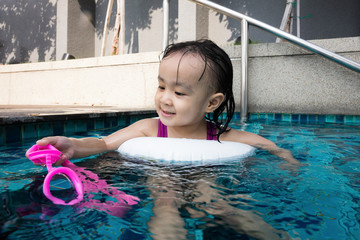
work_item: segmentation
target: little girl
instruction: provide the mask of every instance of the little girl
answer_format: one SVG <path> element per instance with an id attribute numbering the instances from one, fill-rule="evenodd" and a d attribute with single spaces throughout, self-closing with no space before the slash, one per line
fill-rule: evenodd
<path id="1" fill-rule="evenodd" d="M 79 139 L 56 136 L 43 138 L 36 143 L 42 145 L 51 144 L 62 152 L 62 156 L 56 164 L 60 164 L 66 159 L 86 157 L 95 154 L 118 149 L 121 144 L 130 139 L 138 137 L 161 137 L 202 139 L 222 141 L 231 141 L 243 143 L 267 150 L 292 164 L 300 163 L 292 157 L 291 151 L 279 148 L 271 141 L 252 133 L 232 129 L 228 126 L 233 116 L 235 105 L 232 89 L 233 73 L 231 61 L 227 54 L 210 40 L 200 40 L 169 45 L 164 52 L 159 68 L 158 79 L 158 87 L 155 97 L 155 105 L 159 119 L 144 119 L 101 139 L 93 138 L 85 138 Z M 186 202 L 173 179 L 168 174 L 164 168 L 159 176 L 148 176 L 149 186 L 153 186 L 150 190 L 150 196 L 153 200 L 153 215 L 148 223 L 149 230 L 155 239 L 186 239 L 185 221 L 180 217 L 178 209 Z M 215 192 L 211 182 L 201 178 L 196 184 L 195 190 L 201 194 L 192 201 L 198 203 L 206 203 L 199 205 L 207 212 L 221 219 L 238 232 L 244 232 L 257 239 L 277 239 L 281 234 L 287 238 L 287 233 L 275 230 L 258 216 L 231 206 L 222 200 L 222 196 Z M 189 213 L 196 218 L 199 213 L 193 212 Z M 226 116 L 223 121 L 222 112 L 226 112 Z"/>
<path id="2" fill-rule="evenodd" d="M 62 156 L 56 165 L 61 164 L 65 159 L 80 158 L 107 151 L 118 149 L 120 145 L 131 138 L 142 137 L 157 137 L 184 138 L 241 142 L 259 148 L 267 150 L 273 154 L 291 163 L 298 164 L 297 160 L 293 158 L 291 152 L 277 147 L 273 142 L 255 134 L 243 131 L 234 130 L 228 127 L 233 115 L 235 106 L 232 89 L 233 75 L 231 60 L 225 52 L 210 40 L 202 40 L 179 43 L 168 46 L 164 53 L 159 67 L 158 82 L 158 87 L 155 97 L 155 105 L 159 119 L 144 119 L 101 139 L 93 138 L 76 139 L 57 136 L 43 138 L 36 143 L 42 145 L 51 144 L 62 152 Z M 225 111 L 227 116 L 223 122 L 221 115 Z"/>

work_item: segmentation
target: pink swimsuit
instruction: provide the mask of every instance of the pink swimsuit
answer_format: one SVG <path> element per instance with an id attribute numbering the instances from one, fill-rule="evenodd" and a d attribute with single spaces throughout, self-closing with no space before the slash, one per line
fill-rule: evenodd
<path id="1" fill-rule="evenodd" d="M 216 133 L 216 127 L 214 123 L 207 121 L 207 140 L 217 140 Z M 162 123 L 160 119 L 159 118 L 158 125 L 158 133 L 157 137 L 162 137 L 166 138 L 168 137 L 167 130 L 167 126 Z"/>

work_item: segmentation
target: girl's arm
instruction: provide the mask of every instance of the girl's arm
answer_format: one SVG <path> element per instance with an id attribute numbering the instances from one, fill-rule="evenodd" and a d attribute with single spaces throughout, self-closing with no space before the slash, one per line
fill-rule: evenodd
<path id="1" fill-rule="evenodd" d="M 132 138 L 146 136 L 156 136 L 157 130 L 157 120 L 153 119 L 143 119 L 127 127 L 117 131 L 114 133 L 101 139 L 91 137 L 87 138 L 69 138 L 61 136 L 47 137 L 37 141 L 37 144 L 42 146 L 50 144 L 63 153 L 61 157 L 55 165 L 59 165 L 67 159 L 77 158 L 81 158 L 100 153 L 107 151 L 114 150 L 118 148 L 122 143 Z"/>
<path id="2" fill-rule="evenodd" d="M 62 164 L 66 159 L 79 158 L 85 157 L 103 152 L 107 151 L 106 144 L 103 139 L 93 138 L 93 137 L 77 139 L 75 138 L 69 138 L 61 136 L 55 136 L 51 137 L 46 137 L 36 142 L 39 146 L 44 146 L 49 144 L 52 145 L 60 151 L 62 152 L 61 158 L 57 161 L 56 165 Z"/>
<path id="3" fill-rule="evenodd" d="M 256 134 L 255 134 L 248 132 L 231 129 L 230 131 L 223 134 L 224 136 L 219 140 L 230 141 L 239 142 L 247 144 L 255 147 L 258 148 L 269 151 L 272 154 L 279 157 L 284 160 L 290 163 L 291 164 L 300 164 L 300 162 L 294 158 L 291 152 L 291 151 L 281 148 L 279 148 L 276 144 L 271 141 Z"/>
<path id="4" fill-rule="evenodd" d="M 293 157 L 292 152 L 288 150 L 283 148 L 279 148 L 276 144 L 271 145 L 267 145 L 260 144 L 252 146 L 265 150 L 269 151 L 272 154 L 286 161 L 291 164 L 300 164 L 300 162 Z"/>

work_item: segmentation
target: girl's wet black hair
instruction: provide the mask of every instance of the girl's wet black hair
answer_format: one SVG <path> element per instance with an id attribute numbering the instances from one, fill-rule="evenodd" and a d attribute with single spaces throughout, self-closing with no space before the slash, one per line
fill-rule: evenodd
<path id="1" fill-rule="evenodd" d="M 217 137 L 218 141 L 221 134 L 228 131 L 228 126 L 234 114 L 235 107 L 235 103 L 232 89 L 233 79 L 233 70 L 231 61 L 226 52 L 210 40 L 206 40 L 191 41 L 183 42 L 169 45 L 164 51 L 162 57 L 163 59 L 172 54 L 180 52 L 184 55 L 189 53 L 198 55 L 205 61 L 205 66 L 202 74 L 199 80 L 199 82 L 208 68 L 211 70 L 210 75 L 214 82 L 215 91 L 223 93 L 225 97 L 224 101 L 222 103 L 213 113 L 207 114 L 205 118 L 215 123 L 218 130 Z M 224 120 L 223 116 L 223 112 L 227 112 Z"/>

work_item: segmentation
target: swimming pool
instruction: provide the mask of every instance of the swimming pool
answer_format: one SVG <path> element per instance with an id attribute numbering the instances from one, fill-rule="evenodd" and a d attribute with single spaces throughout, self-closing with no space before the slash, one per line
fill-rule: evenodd
<path id="1" fill-rule="evenodd" d="M 140 202 L 129 210 L 124 217 L 114 216 L 101 209 L 71 206 L 60 206 L 52 204 L 42 194 L 41 184 L 46 170 L 33 164 L 23 156 L 33 142 L 0 147 L 0 193 L 1 197 L 0 214 L 1 238 L 14 239 L 51 239 L 55 238 L 76 239 L 151 239 L 154 232 L 161 233 L 164 229 L 172 233 L 173 239 L 181 239 L 182 235 L 189 239 L 272 239 L 276 237 L 306 239 L 360 239 L 360 127 L 348 124 L 305 124 L 267 120 L 251 120 L 244 124 L 234 121 L 232 127 L 259 134 L 275 142 L 281 147 L 291 150 L 296 158 L 302 162 L 303 166 L 296 168 L 287 166 L 283 161 L 264 151 L 257 151 L 256 155 L 242 160 L 236 159 L 221 164 L 204 166 L 189 165 L 175 166 L 124 158 L 114 151 L 97 156 L 74 161 L 76 165 L 81 166 L 97 174 L 111 186 L 139 198 Z M 115 200 L 109 196 L 99 192 L 93 196 L 103 202 Z M 100 136 L 115 131 L 111 129 L 85 134 L 92 136 Z M 166 214 L 161 208 L 171 204 L 172 211 Z M 160 207 L 154 210 L 154 205 L 159 199 Z"/>

